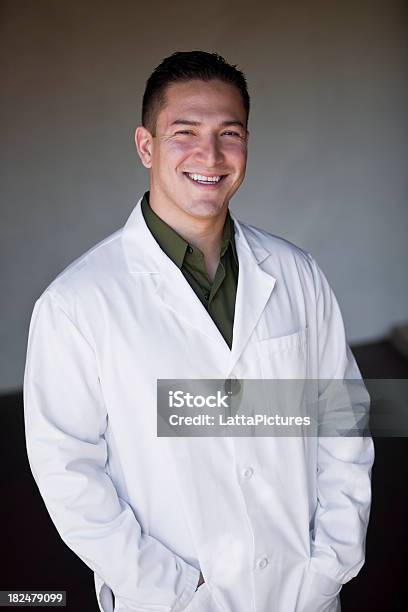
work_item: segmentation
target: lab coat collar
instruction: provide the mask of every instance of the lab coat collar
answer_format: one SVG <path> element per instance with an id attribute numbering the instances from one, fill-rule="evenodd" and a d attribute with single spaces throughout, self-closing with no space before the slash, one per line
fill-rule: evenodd
<path id="1" fill-rule="evenodd" d="M 275 284 L 276 279 L 262 269 L 260 265 L 270 254 L 249 231 L 246 235 L 245 226 L 231 215 L 235 226 L 235 236 L 239 265 L 239 271 L 234 321 L 232 346 L 231 351 L 208 313 L 184 277 L 181 271 L 161 249 L 150 232 L 143 217 L 140 198 L 123 229 L 122 236 L 122 243 L 128 268 L 131 274 L 153 275 L 157 294 L 164 304 L 168 308 L 187 325 L 191 326 L 212 339 L 220 357 L 226 377 L 231 373 L 250 337 L 268 301 Z"/>

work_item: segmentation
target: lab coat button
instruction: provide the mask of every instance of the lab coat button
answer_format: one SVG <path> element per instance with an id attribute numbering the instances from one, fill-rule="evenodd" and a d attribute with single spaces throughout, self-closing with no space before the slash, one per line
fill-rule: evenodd
<path id="1" fill-rule="evenodd" d="M 242 476 L 246 479 L 250 479 L 252 476 L 254 472 L 253 468 L 249 467 L 246 467 L 242 472 Z"/>
<path id="2" fill-rule="evenodd" d="M 269 562 L 269 561 L 266 557 L 262 557 L 264 558 L 259 559 L 258 564 L 257 563 L 259 569 L 265 569 L 267 566 Z"/>
<path id="3" fill-rule="evenodd" d="M 225 380 L 224 388 L 226 392 L 232 395 L 238 395 L 241 389 L 241 385 L 240 382 L 235 375 L 231 374 L 229 378 Z"/>

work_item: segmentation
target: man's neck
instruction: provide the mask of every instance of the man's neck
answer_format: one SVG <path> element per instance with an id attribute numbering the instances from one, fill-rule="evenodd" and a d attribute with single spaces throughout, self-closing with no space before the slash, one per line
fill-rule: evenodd
<path id="1" fill-rule="evenodd" d="M 160 199 L 154 197 L 154 194 L 150 193 L 149 203 L 153 211 L 185 240 L 191 245 L 199 249 L 204 254 L 205 265 L 209 279 L 213 282 L 220 258 L 221 240 L 226 216 L 228 208 L 223 209 L 222 214 L 213 217 L 205 218 L 195 217 L 185 212 L 181 209 L 176 209 L 173 207 L 160 205 Z"/>

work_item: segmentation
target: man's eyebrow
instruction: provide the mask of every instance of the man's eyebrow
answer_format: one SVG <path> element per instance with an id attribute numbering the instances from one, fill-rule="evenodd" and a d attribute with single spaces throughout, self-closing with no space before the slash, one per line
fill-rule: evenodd
<path id="1" fill-rule="evenodd" d="M 171 125 L 183 125 L 196 126 L 200 125 L 200 122 L 193 121 L 182 119 L 177 119 L 170 124 Z"/>
<path id="2" fill-rule="evenodd" d="M 175 125 L 179 125 L 196 126 L 202 125 L 202 123 L 198 121 L 194 121 L 180 118 L 175 120 L 170 124 L 171 126 Z M 237 120 L 228 120 L 221 123 L 222 128 L 223 127 L 232 126 L 236 125 L 244 129 L 245 131 L 246 127 L 245 126 L 241 121 Z"/>
<path id="3" fill-rule="evenodd" d="M 229 121 L 225 121 L 221 124 L 225 127 L 229 126 L 233 126 L 235 125 L 241 127 L 242 127 L 245 131 L 246 127 L 241 121 L 237 120 L 231 120 Z"/>

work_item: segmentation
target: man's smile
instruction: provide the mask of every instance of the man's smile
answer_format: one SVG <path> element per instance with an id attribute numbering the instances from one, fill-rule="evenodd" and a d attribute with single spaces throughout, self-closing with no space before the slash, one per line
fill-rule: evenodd
<path id="1" fill-rule="evenodd" d="M 223 182 L 223 179 L 228 175 L 206 175 L 195 173 L 183 172 L 184 175 L 193 183 L 199 186 L 203 186 L 206 188 L 216 188 L 219 184 Z"/>

